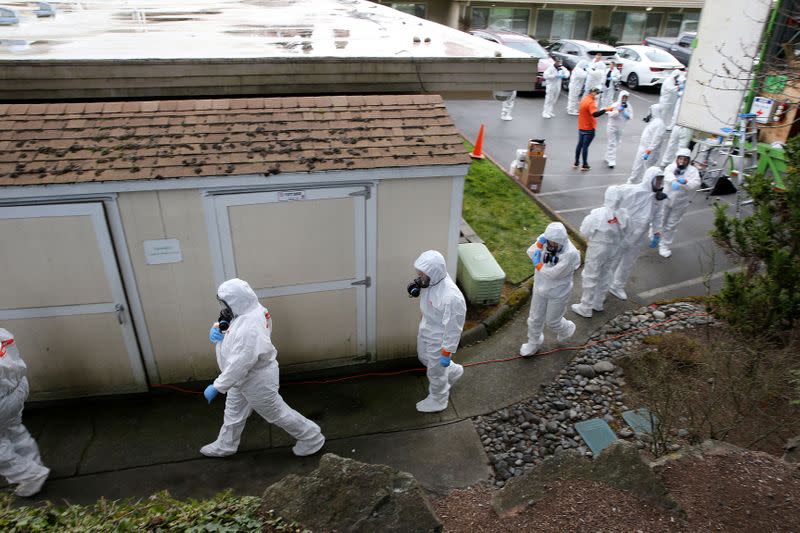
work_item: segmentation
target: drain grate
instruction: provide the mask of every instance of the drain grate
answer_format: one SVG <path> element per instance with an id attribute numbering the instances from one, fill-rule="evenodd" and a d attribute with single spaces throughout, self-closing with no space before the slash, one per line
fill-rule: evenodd
<path id="1" fill-rule="evenodd" d="M 603 450 L 608 447 L 617 440 L 617 436 L 604 419 L 591 419 L 575 424 L 575 429 L 587 444 L 594 455 L 597 455 Z"/>
<path id="2" fill-rule="evenodd" d="M 636 434 L 652 434 L 653 429 L 653 425 L 657 420 L 654 414 L 650 412 L 647 408 L 638 408 L 640 409 L 626 411 L 621 414 L 623 418 Z"/>

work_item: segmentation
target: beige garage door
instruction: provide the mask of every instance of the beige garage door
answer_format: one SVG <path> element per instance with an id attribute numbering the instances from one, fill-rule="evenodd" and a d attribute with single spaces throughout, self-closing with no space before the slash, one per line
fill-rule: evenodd
<path id="1" fill-rule="evenodd" d="M 13 333 L 27 366 L 33 399 L 48 399 L 101 394 L 113 394 L 146 390 L 146 381 L 102 205 L 98 203 L 7 207 L 0 208 L 0 232 L 3 250 L 0 254 L 0 325 Z"/>
<path id="2" fill-rule="evenodd" d="M 324 188 L 215 196 L 215 203 L 221 259 L 225 278 L 238 277 L 249 282 L 273 316 L 273 338 L 282 365 L 320 364 L 366 358 L 366 291 L 370 283 L 366 275 L 365 226 L 366 189 L 362 187 Z"/>

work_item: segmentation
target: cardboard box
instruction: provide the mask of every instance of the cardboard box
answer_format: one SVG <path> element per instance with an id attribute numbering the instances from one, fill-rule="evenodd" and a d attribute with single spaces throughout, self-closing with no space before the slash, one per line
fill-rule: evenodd
<path id="1" fill-rule="evenodd" d="M 526 172 L 524 178 L 521 180 L 528 189 L 534 192 L 540 192 L 547 160 L 547 156 L 543 155 L 539 156 L 528 157 L 526 161 Z"/>
<path id="2" fill-rule="evenodd" d="M 528 157 L 544 156 L 545 152 L 546 147 L 544 139 L 530 139 L 528 145 Z"/>

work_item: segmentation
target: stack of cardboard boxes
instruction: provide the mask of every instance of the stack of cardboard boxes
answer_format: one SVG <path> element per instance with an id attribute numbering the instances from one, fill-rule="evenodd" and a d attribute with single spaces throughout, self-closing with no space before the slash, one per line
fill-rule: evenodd
<path id="1" fill-rule="evenodd" d="M 531 139 L 528 144 L 527 152 L 525 156 L 525 161 L 524 166 L 518 164 L 514 168 L 514 175 L 526 188 L 535 193 L 541 192 L 541 189 L 546 162 L 545 147 L 545 139 Z"/>

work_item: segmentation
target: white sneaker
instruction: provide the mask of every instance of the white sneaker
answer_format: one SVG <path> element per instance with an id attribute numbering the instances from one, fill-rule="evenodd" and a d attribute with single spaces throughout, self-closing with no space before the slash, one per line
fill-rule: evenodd
<path id="1" fill-rule="evenodd" d="M 325 445 L 325 438 L 320 432 L 316 437 L 303 440 L 298 440 L 292 450 L 295 455 L 300 457 L 312 455 L 320 450 Z"/>
<path id="2" fill-rule="evenodd" d="M 568 333 L 563 334 L 559 334 L 556 341 L 561 342 L 565 341 L 573 336 L 576 330 L 576 325 L 574 322 L 567 320 Z"/>
<path id="3" fill-rule="evenodd" d="M 543 114 L 542 117 L 546 119 L 550 119 L 554 117 L 551 115 L 547 115 Z"/>
<path id="4" fill-rule="evenodd" d="M 624 289 L 620 288 L 611 287 L 610 289 L 609 287 L 609 292 L 616 297 L 621 300 L 627 300 L 627 295 Z"/>
<path id="5" fill-rule="evenodd" d="M 216 441 L 202 447 L 199 452 L 205 456 L 217 458 L 222 457 L 226 457 L 235 454 L 237 450 L 227 450 L 222 448 L 218 445 L 217 441 Z"/>
<path id="6" fill-rule="evenodd" d="M 501 120 L 505 121 L 509 121 L 513 120 L 513 117 L 509 115 L 501 115 Z"/>
<path id="7" fill-rule="evenodd" d="M 448 401 L 446 399 L 443 401 L 439 401 L 435 399 L 430 395 L 424 399 L 416 404 L 417 411 L 425 413 L 434 413 L 442 411 L 446 409 L 448 405 Z"/>
<path id="8" fill-rule="evenodd" d="M 663 245 L 659 245 L 659 254 L 661 257 L 668 258 L 670 257 L 672 252 L 671 251 L 668 247 Z"/>
<path id="9" fill-rule="evenodd" d="M 591 308 L 585 308 L 582 304 L 578 303 L 579 304 L 572 304 L 571 307 L 572 311 L 581 316 L 587 318 L 591 318 L 593 313 Z"/>
<path id="10" fill-rule="evenodd" d="M 21 497 L 30 497 L 40 492 L 51 470 L 45 467 L 45 471 L 38 476 L 26 481 L 19 483 L 15 489 L 14 494 Z"/>
<path id="11" fill-rule="evenodd" d="M 537 352 L 544 341 L 544 335 L 540 334 L 538 339 L 536 343 L 526 343 L 521 346 L 520 351 L 520 355 L 524 357 L 528 357 L 533 355 Z"/>
<path id="12" fill-rule="evenodd" d="M 461 364 L 451 363 L 450 367 L 448 374 L 448 382 L 451 387 L 461 378 L 464 372 L 464 368 Z"/>

